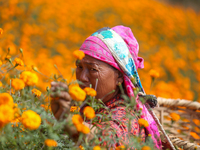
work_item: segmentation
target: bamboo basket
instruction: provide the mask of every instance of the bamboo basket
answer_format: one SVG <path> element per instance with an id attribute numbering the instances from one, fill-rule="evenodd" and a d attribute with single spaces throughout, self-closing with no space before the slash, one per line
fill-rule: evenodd
<path id="1" fill-rule="evenodd" d="M 161 124 L 165 130 L 171 141 L 177 149 L 192 150 L 200 150 L 200 103 L 186 100 L 182 100 L 178 99 L 177 100 L 171 99 L 167 99 L 158 97 L 158 101 L 159 107 L 154 108 L 153 110 L 158 118 L 159 118 Z M 170 115 L 174 114 L 175 112 L 175 117 L 171 116 Z M 178 121 L 173 121 L 172 118 L 176 120 Z M 180 115 L 180 119 L 178 119 L 179 117 Z"/>

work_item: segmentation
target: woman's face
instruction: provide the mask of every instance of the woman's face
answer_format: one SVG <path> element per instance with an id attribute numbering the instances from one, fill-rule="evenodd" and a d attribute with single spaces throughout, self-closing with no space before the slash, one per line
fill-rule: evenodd
<path id="1" fill-rule="evenodd" d="M 123 77 L 119 77 L 120 72 L 104 62 L 101 61 L 94 58 L 90 56 L 86 55 L 82 60 L 76 62 L 76 67 L 77 65 L 76 72 L 76 76 L 77 80 L 82 81 L 80 82 L 84 83 L 79 86 L 83 89 L 86 87 L 90 87 L 90 84 L 93 86 L 91 87 L 95 89 L 96 81 L 96 79 L 98 79 L 97 90 L 96 88 L 97 94 L 96 99 L 102 99 L 104 103 L 105 102 L 114 97 L 119 91 L 118 86 L 117 86 L 119 81 L 120 82 L 122 83 L 121 78 L 120 80 L 118 79 Z M 110 94 L 105 97 L 103 96 L 114 90 L 116 91 L 111 94 Z"/>

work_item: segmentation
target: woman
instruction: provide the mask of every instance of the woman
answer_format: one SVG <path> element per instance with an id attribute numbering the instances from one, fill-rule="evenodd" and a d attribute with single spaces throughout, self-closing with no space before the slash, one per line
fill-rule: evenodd
<path id="1" fill-rule="evenodd" d="M 116 136 L 121 137 L 124 142 L 129 143 L 127 136 L 129 134 L 138 135 L 140 134 L 143 138 L 143 142 L 145 137 L 150 133 L 154 144 L 157 149 L 161 149 L 161 144 L 159 135 L 157 127 L 155 122 L 145 106 L 139 101 L 137 96 L 137 110 L 142 110 L 141 118 L 148 120 L 149 126 L 145 128 L 145 131 L 141 130 L 138 124 L 138 120 L 136 119 L 131 120 L 131 133 L 127 133 L 127 126 L 123 126 L 129 121 L 123 118 L 126 114 L 125 107 L 119 105 L 125 101 L 120 97 L 120 93 L 119 84 L 123 85 L 125 93 L 129 96 L 134 96 L 134 91 L 133 89 L 137 86 L 142 92 L 143 90 L 138 78 L 136 69 L 143 68 L 143 59 L 138 56 L 139 46 L 137 41 L 133 35 L 130 28 L 122 26 L 116 26 L 111 29 L 109 28 L 103 28 L 99 30 L 86 39 L 80 48 L 86 55 L 81 61 L 77 61 L 76 78 L 83 83 L 80 87 L 83 88 L 91 86 L 96 89 L 97 93 L 96 99 L 102 99 L 103 103 L 111 110 L 113 110 L 112 117 L 110 124 L 111 128 L 113 128 L 117 130 Z M 68 113 L 70 108 L 71 98 L 67 92 L 63 91 L 58 95 L 59 99 L 58 101 L 52 101 L 52 110 L 56 118 L 59 119 L 59 118 L 63 112 Z M 54 91 L 60 86 L 66 88 L 68 87 L 62 83 L 57 83 L 53 82 L 51 85 L 51 90 Z M 76 139 L 78 132 L 74 129 L 70 128 L 66 128 L 73 138 Z M 135 76 L 136 80 L 136 84 L 134 86 L 131 81 Z M 115 119 L 119 120 L 120 123 L 115 123 Z M 134 113 L 130 115 L 134 115 Z"/>

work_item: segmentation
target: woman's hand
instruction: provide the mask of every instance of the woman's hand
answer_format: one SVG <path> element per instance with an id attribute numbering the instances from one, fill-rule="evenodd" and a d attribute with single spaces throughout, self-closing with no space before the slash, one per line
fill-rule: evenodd
<path id="1" fill-rule="evenodd" d="M 71 105 L 71 98 L 68 92 L 67 93 L 68 88 L 69 87 L 65 84 L 61 82 L 51 82 L 51 92 L 52 90 L 51 96 L 52 100 L 51 101 L 51 108 L 54 115 L 57 120 L 58 120 L 64 116 L 65 114 L 69 114 Z"/>

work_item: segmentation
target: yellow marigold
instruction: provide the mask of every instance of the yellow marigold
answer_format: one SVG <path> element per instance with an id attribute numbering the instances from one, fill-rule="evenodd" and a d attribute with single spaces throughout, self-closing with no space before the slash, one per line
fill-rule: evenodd
<path id="1" fill-rule="evenodd" d="M 26 85 L 31 86 L 37 84 L 38 80 L 38 76 L 34 73 L 29 71 L 23 71 L 20 75 L 20 79 L 22 79 L 24 81 Z"/>
<path id="2" fill-rule="evenodd" d="M 198 127 L 200 124 L 200 120 L 196 119 L 193 119 L 193 121 Z"/>
<path id="3" fill-rule="evenodd" d="M 70 112 L 74 112 L 75 111 L 79 112 L 80 108 L 81 107 L 75 106 L 71 106 L 70 111 Z"/>
<path id="4" fill-rule="evenodd" d="M 148 146 L 143 146 L 141 150 L 150 150 L 152 149 Z"/>
<path id="5" fill-rule="evenodd" d="M 93 108 L 89 106 L 86 106 L 83 111 L 83 114 L 89 119 L 93 119 L 95 116 L 95 112 Z"/>
<path id="6" fill-rule="evenodd" d="M 1 81 L 0 82 L 0 87 L 2 87 L 2 85 L 3 85 Z"/>
<path id="7" fill-rule="evenodd" d="M 39 115 L 35 112 L 31 110 L 28 110 L 24 112 L 23 113 L 21 117 L 21 121 L 25 128 L 27 128 L 31 130 L 35 130 L 35 129 L 39 128 L 39 127 L 41 123 L 41 119 Z"/>
<path id="8" fill-rule="evenodd" d="M 97 93 L 93 88 L 87 87 L 83 89 L 85 90 L 83 91 L 85 91 L 87 95 L 92 96 L 92 97 L 97 95 Z"/>
<path id="9" fill-rule="evenodd" d="M 41 96 L 41 92 L 38 90 L 34 88 L 33 90 L 32 88 L 32 93 L 36 95 L 34 96 L 40 97 Z"/>
<path id="10" fill-rule="evenodd" d="M 24 65 L 23 61 L 19 58 L 15 58 L 14 60 L 15 64 L 15 66 L 24 66 Z"/>
<path id="11" fill-rule="evenodd" d="M 0 106 L 3 105 L 10 105 L 8 106 L 13 107 L 13 105 L 14 105 L 12 96 L 7 93 L 0 93 Z"/>
<path id="12" fill-rule="evenodd" d="M 3 124 L 4 125 L 10 122 L 14 119 L 14 112 L 13 108 L 8 105 L 0 105 L 0 124 Z"/>
<path id="13" fill-rule="evenodd" d="M 3 64 L 1 60 L 0 61 L 0 66 Z"/>
<path id="14" fill-rule="evenodd" d="M 0 34 L 3 34 L 3 30 L 4 29 L 0 28 Z"/>
<path id="15" fill-rule="evenodd" d="M 124 150 L 125 148 L 125 146 L 123 145 L 119 146 L 118 147 L 117 145 L 116 150 Z"/>
<path id="16" fill-rule="evenodd" d="M 77 59 L 82 60 L 85 56 L 84 52 L 79 50 L 77 50 L 73 52 L 73 56 Z"/>
<path id="17" fill-rule="evenodd" d="M 45 145 L 49 147 L 57 147 L 57 142 L 55 140 L 51 139 L 46 139 L 45 141 Z"/>
<path id="18" fill-rule="evenodd" d="M 159 72 L 155 71 L 157 70 L 152 69 L 149 71 L 149 75 L 154 78 L 158 78 L 159 76 Z"/>
<path id="19" fill-rule="evenodd" d="M 85 134 L 91 133 L 90 132 L 90 128 L 84 125 L 82 125 L 82 129 L 81 132 Z"/>
<path id="20" fill-rule="evenodd" d="M 81 116 L 82 115 L 76 114 L 72 116 L 72 121 L 74 125 L 81 124 L 83 123 L 83 120 Z"/>
<path id="21" fill-rule="evenodd" d="M 197 133 L 193 132 L 190 132 L 190 135 L 194 138 L 199 140 L 200 138 L 199 134 L 198 136 Z"/>
<path id="22" fill-rule="evenodd" d="M 72 85 L 74 86 L 70 86 L 69 89 L 69 93 L 73 100 L 80 101 L 84 101 L 86 97 L 86 95 L 85 91 L 81 89 L 78 85 Z"/>
<path id="23" fill-rule="evenodd" d="M 93 150 L 101 150 L 101 147 L 99 146 L 95 146 L 94 145 Z"/>
<path id="24" fill-rule="evenodd" d="M 142 118 L 141 117 L 138 121 L 139 125 L 144 127 L 148 127 L 149 125 L 148 121 Z"/>
<path id="25" fill-rule="evenodd" d="M 175 113 L 170 113 L 170 115 L 173 121 L 178 121 L 180 119 L 180 115 L 179 115 Z"/>
<path id="26" fill-rule="evenodd" d="M 16 90 L 20 90 L 24 88 L 25 86 L 25 84 L 23 80 L 22 79 L 14 78 L 16 79 L 12 79 L 11 86 Z"/>

